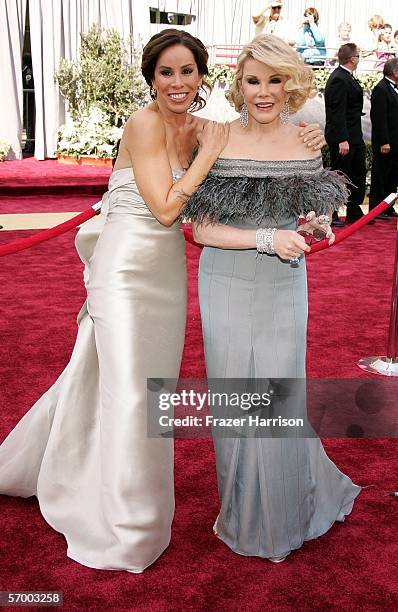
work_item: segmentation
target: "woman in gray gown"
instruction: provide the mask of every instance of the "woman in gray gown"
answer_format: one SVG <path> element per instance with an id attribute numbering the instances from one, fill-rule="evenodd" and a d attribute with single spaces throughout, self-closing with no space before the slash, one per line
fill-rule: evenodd
<path id="1" fill-rule="evenodd" d="M 197 241 L 205 245 L 200 260 L 199 287 L 207 376 L 228 390 L 228 379 L 246 379 L 254 390 L 260 379 L 304 379 L 306 355 L 307 291 L 304 252 L 309 250 L 302 235 L 296 232 L 299 215 L 307 215 L 309 231 L 326 220 L 313 215 L 330 215 L 347 197 L 345 182 L 341 175 L 322 169 L 322 159 L 298 139 L 297 128 L 288 122 L 289 111 L 296 112 L 313 92 L 313 74 L 295 51 L 277 37 L 265 35 L 256 38 L 244 48 L 238 60 L 236 75 L 229 94 L 230 100 L 240 112 L 240 120 L 231 123 L 229 142 L 206 179 L 190 199 L 183 213 L 194 220 L 194 234 Z M 360 489 L 329 460 L 319 439 L 302 437 L 296 432 L 287 438 L 281 428 L 262 437 L 259 433 L 221 437 L 213 427 L 221 508 L 214 529 L 220 539 L 238 553 L 280 561 L 305 541 L 325 533 L 335 521 L 342 521 L 350 512 Z M 294 401 L 305 407 L 305 394 L 290 387 L 292 400 L 289 409 L 295 410 Z M 327 232 L 330 243 L 334 238 L 329 226 Z"/>

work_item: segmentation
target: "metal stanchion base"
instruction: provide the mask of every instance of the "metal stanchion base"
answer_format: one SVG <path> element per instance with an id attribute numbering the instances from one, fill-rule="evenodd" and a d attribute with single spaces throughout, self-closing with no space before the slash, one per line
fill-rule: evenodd
<path id="1" fill-rule="evenodd" d="M 367 372 L 370 373 L 382 375 L 390 377 L 398 377 L 398 359 L 393 358 L 389 358 L 385 356 L 374 356 L 360 359 L 357 363 L 358 367 Z"/>

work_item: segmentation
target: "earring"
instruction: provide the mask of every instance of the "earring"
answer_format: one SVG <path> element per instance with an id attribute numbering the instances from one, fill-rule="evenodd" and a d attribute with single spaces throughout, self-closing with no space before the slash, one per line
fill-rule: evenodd
<path id="1" fill-rule="evenodd" d="M 157 90 L 152 86 L 151 85 L 150 92 L 150 98 L 151 96 L 152 100 L 155 100 L 157 97 Z"/>
<path id="2" fill-rule="evenodd" d="M 248 124 L 248 119 L 249 119 L 247 106 L 244 102 L 240 110 L 240 123 L 242 127 L 243 128 L 247 128 Z"/>
<path id="3" fill-rule="evenodd" d="M 284 104 L 283 108 L 280 114 L 280 121 L 282 125 L 286 125 L 288 123 L 290 115 L 290 109 L 288 100 L 286 100 Z"/>

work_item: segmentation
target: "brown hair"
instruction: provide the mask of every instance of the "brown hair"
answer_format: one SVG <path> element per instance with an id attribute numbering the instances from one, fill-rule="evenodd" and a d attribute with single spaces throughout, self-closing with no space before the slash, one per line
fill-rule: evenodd
<path id="1" fill-rule="evenodd" d="M 383 75 L 386 76 L 390 76 L 392 75 L 394 71 L 398 69 L 398 58 L 393 58 L 388 60 L 387 60 L 384 66 L 383 71 Z"/>
<path id="2" fill-rule="evenodd" d="M 195 59 L 198 71 L 203 78 L 201 89 L 207 94 L 211 91 L 211 87 L 205 78 L 208 74 L 208 53 L 203 43 L 197 38 L 185 31 L 171 28 L 161 31 L 153 36 L 144 47 L 142 56 L 141 71 L 148 85 L 151 87 L 157 62 L 160 55 L 163 51 L 171 46 L 178 44 L 182 45 L 191 51 Z M 204 107 L 206 103 L 206 99 L 202 97 L 198 93 L 194 100 L 190 110 L 199 110 Z"/>
<path id="3" fill-rule="evenodd" d="M 343 45 L 338 49 L 338 60 L 339 64 L 343 65 L 347 63 L 352 56 L 359 54 L 358 48 L 355 43 L 347 43 Z"/>
<path id="4" fill-rule="evenodd" d="M 306 16 L 309 14 L 313 15 L 314 17 L 315 24 L 318 24 L 319 18 L 319 14 L 316 8 L 310 7 L 304 11 L 304 16 Z"/>
<path id="5" fill-rule="evenodd" d="M 240 84 L 242 80 L 244 64 L 248 58 L 252 58 L 274 69 L 279 75 L 288 77 L 284 89 L 289 95 L 289 104 L 291 112 L 295 113 L 303 106 L 307 99 L 314 96 L 316 92 L 314 85 L 313 69 L 305 64 L 301 56 L 284 41 L 276 36 L 263 34 L 254 38 L 251 42 L 244 46 L 237 60 L 236 74 L 226 97 L 239 113 L 244 101 L 244 99 L 240 90 Z"/>

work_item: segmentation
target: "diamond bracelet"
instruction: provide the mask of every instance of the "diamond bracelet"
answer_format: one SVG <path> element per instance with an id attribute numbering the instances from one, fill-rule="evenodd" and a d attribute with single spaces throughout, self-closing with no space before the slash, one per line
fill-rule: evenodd
<path id="1" fill-rule="evenodd" d="M 275 254 L 274 243 L 274 235 L 277 228 L 258 228 L 256 231 L 256 244 L 257 252 L 261 254 L 265 253 L 270 255 Z"/>

